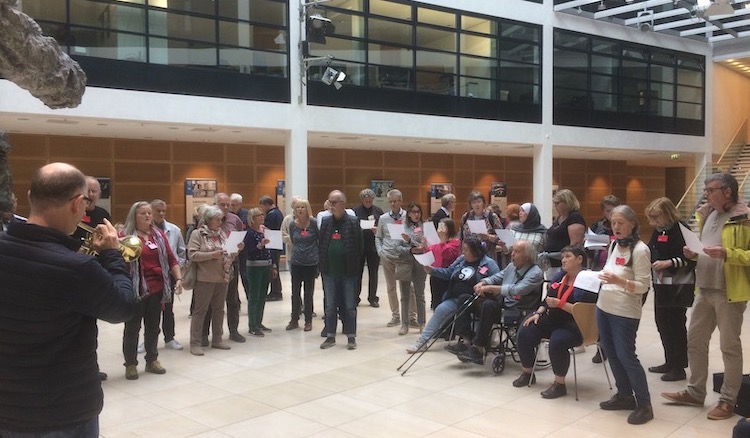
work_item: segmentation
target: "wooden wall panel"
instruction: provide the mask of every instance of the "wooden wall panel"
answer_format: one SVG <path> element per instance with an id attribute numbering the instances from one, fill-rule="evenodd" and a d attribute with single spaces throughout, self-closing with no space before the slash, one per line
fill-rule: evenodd
<path id="1" fill-rule="evenodd" d="M 50 161 L 63 161 L 72 162 L 78 159 L 91 160 L 95 159 L 112 160 L 113 156 L 113 151 L 112 140 L 100 138 L 49 136 L 49 145 L 48 154 Z"/>
<path id="2" fill-rule="evenodd" d="M 114 140 L 114 160 L 121 160 L 159 161 L 172 161 L 171 148 L 171 143 L 163 141 L 133 140 L 121 139 Z"/>

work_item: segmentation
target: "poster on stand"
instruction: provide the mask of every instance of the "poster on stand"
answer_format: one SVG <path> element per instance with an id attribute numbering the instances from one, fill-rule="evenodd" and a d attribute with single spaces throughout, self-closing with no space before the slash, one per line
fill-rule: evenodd
<path id="1" fill-rule="evenodd" d="M 371 188 L 375 193 L 375 198 L 373 204 L 377 206 L 386 212 L 390 210 L 387 198 L 387 194 L 390 190 L 394 188 L 394 180 L 371 180 Z"/>
<path id="2" fill-rule="evenodd" d="M 495 204 L 499 206 L 502 212 L 505 212 L 507 205 L 507 184 L 503 182 L 492 182 L 490 190 L 490 203 Z"/>
<path id="3" fill-rule="evenodd" d="M 442 205 L 441 200 L 442 196 L 449 194 L 453 192 L 453 183 L 432 183 L 430 191 L 430 217 L 436 213 L 440 209 Z"/>
<path id="4" fill-rule="evenodd" d="M 215 197 L 217 188 L 217 179 L 195 178 L 186 178 L 185 183 L 186 226 L 192 225 L 193 217 L 195 211 L 199 206 L 204 204 L 213 205 L 215 201 Z"/>
<path id="5" fill-rule="evenodd" d="M 99 183 L 100 187 L 100 197 L 96 205 L 104 209 L 111 214 L 111 179 L 107 177 L 96 177 Z"/>
<path id="6" fill-rule="evenodd" d="M 285 204 L 285 180 L 278 179 L 276 187 L 276 205 L 283 214 L 286 215 Z"/>

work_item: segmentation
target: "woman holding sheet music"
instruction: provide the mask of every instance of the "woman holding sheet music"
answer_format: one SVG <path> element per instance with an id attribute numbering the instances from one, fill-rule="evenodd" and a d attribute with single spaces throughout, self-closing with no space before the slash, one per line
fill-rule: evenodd
<path id="1" fill-rule="evenodd" d="M 665 353 L 665 364 L 649 367 L 649 372 L 662 373 L 661 381 L 677 381 L 686 379 L 685 369 L 688 365 L 686 319 L 686 310 L 693 304 L 695 284 L 694 270 L 696 265 L 695 261 L 685 258 L 682 249 L 686 244 L 680 229 L 680 216 L 670 198 L 663 197 L 655 200 L 649 204 L 645 211 L 651 225 L 655 227 L 649 243 L 653 272 L 654 303 L 655 319 Z"/>
<path id="2" fill-rule="evenodd" d="M 512 384 L 516 387 L 527 386 L 532 378 L 531 373 L 535 358 L 535 350 L 543 338 L 549 339 L 549 355 L 555 377 L 551 386 L 540 394 L 543 398 L 552 399 L 566 395 L 565 377 L 568 371 L 570 363 L 569 349 L 581 345 L 583 338 L 572 316 L 572 305 L 577 302 L 596 302 L 597 294 L 574 286 L 577 275 L 586 267 L 586 255 L 582 246 L 567 246 L 561 250 L 562 270 L 552 278 L 547 297 L 537 310 L 524 321 L 518 332 L 518 350 L 524 373 Z"/>
<path id="3" fill-rule="evenodd" d="M 209 307 L 211 310 L 210 319 L 212 326 L 213 339 L 211 347 L 218 349 L 229 349 L 230 347 L 222 340 L 225 303 L 232 264 L 238 253 L 229 254 L 223 249 L 226 239 L 221 229 L 222 220 L 224 213 L 217 206 L 208 206 L 203 211 L 201 219 L 202 225 L 191 233 L 187 247 L 188 259 L 195 264 L 196 272 L 196 281 L 193 291 L 195 306 L 192 315 L 190 333 L 190 348 L 191 354 L 199 356 L 205 355 L 202 347 L 209 346 L 203 344 L 203 326 Z M 243 242 L 238 247 L 241 251 Z"/>
<path id="4" fill-rule="evenodd" d="M 469 209 L 461 218 L 461 230 L 460 237 L 462 242 L 469 236 L 473 234 L 479 237 L 485 250 L 485 254 L 497 262 L 496 246 L 499 240 L 494 229 L 503 229 L 502 223 L 499 217 L 492 211 L 486 212 L 486 202 L 485 197 L 480 193 L 475 191 L 470 194 L 468 199 Z"/>
<path id="5" fill-rule="evenodd" d="M 257 206 L 248 212 L 249 226 L 244 240 L 248 278 L 248 288 L 246 292 L 248 303 L 248 314 L 249 334 L 258 337 L 264 337 L 262 321 L 264 312 L 265 300 L 272 276 L 278 275 L 278 267 L 272 265 L 271 252 L 265 247 L 271 241 L 264 236 L 264 224 L 265 215 Z"/>
<path id="6" fill-rule="evenodd" d="M 404 246 L 401 261 L 397 268 L 396 276 L 400 283 L 401 296 L 400 300 L 401 306 L 401 328 L 398 335 L 406 335 L 409 329 L 410 295 L 413 294 L 416 302 L 417 323 L 420 333 L 425 324 L 426 316 L 424 292 L 425 288 L 426 274 L 419 263 L 414 259 L 413 254 L 422 254 L 424 250 L 424 240 L 422 212 L 421 204 L 413 201 L 406 208 L 407 215 L 404 226 L 405 232 L 402 236 L 407 245 Z M 403 268 L 404 274 L 398 273 Z"/>

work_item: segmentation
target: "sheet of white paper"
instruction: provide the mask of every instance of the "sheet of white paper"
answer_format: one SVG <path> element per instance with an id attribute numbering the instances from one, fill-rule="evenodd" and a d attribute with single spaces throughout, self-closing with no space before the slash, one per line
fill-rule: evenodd
<path id="1" fill-rule="evenodd" d="M 418 261 L 417 262 L 424 266 L 431 266 L 435 261 L 434 254 L 430 251 L 427 252 L 423 254 L 413 254 L 414 258 Z"/>
<path id="2" fill-rule="evenodd" d="M 513 246 L 516 242 L 515 235 L 512 230 L 508 229 L 495 229 L 495 232 L 498 237 L 500 241 L 504 242 L 505 246 L 509 248 Z"/>
<path id="3" fill-rule="evenodd" d="M 684 239 L 689 250 L 695 253 L 699 254 L 703 254 L 704 246 L 697 235 L 691 230 L 687 228 L 680 222 L 680 229 L 682 233 Z"/>
<path id="4" fill-rule="evenodd" d="M 243 241 L 247 232 L 248 231 L 232 231 L 225 242 L 222 249 L 230 254 L 237 253 L 238 250 L 237 245 Z"/>
<path id="5" fill-rule="evenodd" d="M 283 250 L 283 244 L 281 230 L 266 229 L 263 236 L 271 241 L 265 246 L 267 250 L 268 249 Z"/>
<path id="6" fill-rule="evenodd" d="M 386 225 L 391 239 L 398 240 L 404 240 L 402 236 L 405 232 L 404 224 L 392 224 L 390 223 Z"/>
<path id="7" fill-rule="evenodd" d="M 360 226 L 362 230 L 373 230 L 371 229 L 375 227 L 375 220 L 360 220 Z"/>
<path id="8" fill-rule="evenodd" d="M 466 220 L 469 227 L 470 232 L 476 234 L 487 234 L 488 231 L 485 220 L 482 219 L 478 220 Z"/>
<path id="9" fill-rule="evenodd" d="M 583 270 L 577 274 L 576 278 L 574 282 L 574 287 L 575 287 L 592 292 L 597 293 L 599 292 L 601 285 L 601 281 L 598 276 L 600 272 L 587 270 Z"/>
<path id="10" fill-rule="evenodd" d="M 425 221 L 422 226 L 423 230 L 423 234 L 425 238 L 428 245 L 431 246 L 440 243 L 440 239 L 437 233 L 437 231 L 432 221 Z"/>
<path id="11" fill-rule="evenodd" d="M 587 249 L 606 249 L 610 242 L 610 236 L 605 234 L 603 235 L 597 234 L 592 232 L 591 229 L 587 229 L 587 231 L 585 235 L 584 246 Z"/>

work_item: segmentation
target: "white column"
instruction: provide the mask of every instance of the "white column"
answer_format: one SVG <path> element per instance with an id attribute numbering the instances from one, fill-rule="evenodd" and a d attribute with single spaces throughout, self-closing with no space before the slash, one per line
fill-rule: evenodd
<path id="1" fill-rule="evenodd" d="M 285 144 L 285 158 L 286 206 L 287 214 L 291 212 L 291 199 L 293 196 L 308 199 L 308 166 L 307 131 L 304 121 L 294 125 L 288 135 Z M 298 114 L 302 115 L 305 111 L 300 111 Z"/>
<path id="2" fill-rule="evenodd" d="M 552 223 L 552 201 L 553 147 L 551 142 L 548 138 L 542 144 L 533 146 L 533 173 L 534 177 L 533 188 L 533 202 L 539 211 L 542 223 L 548 226 Z"/>

